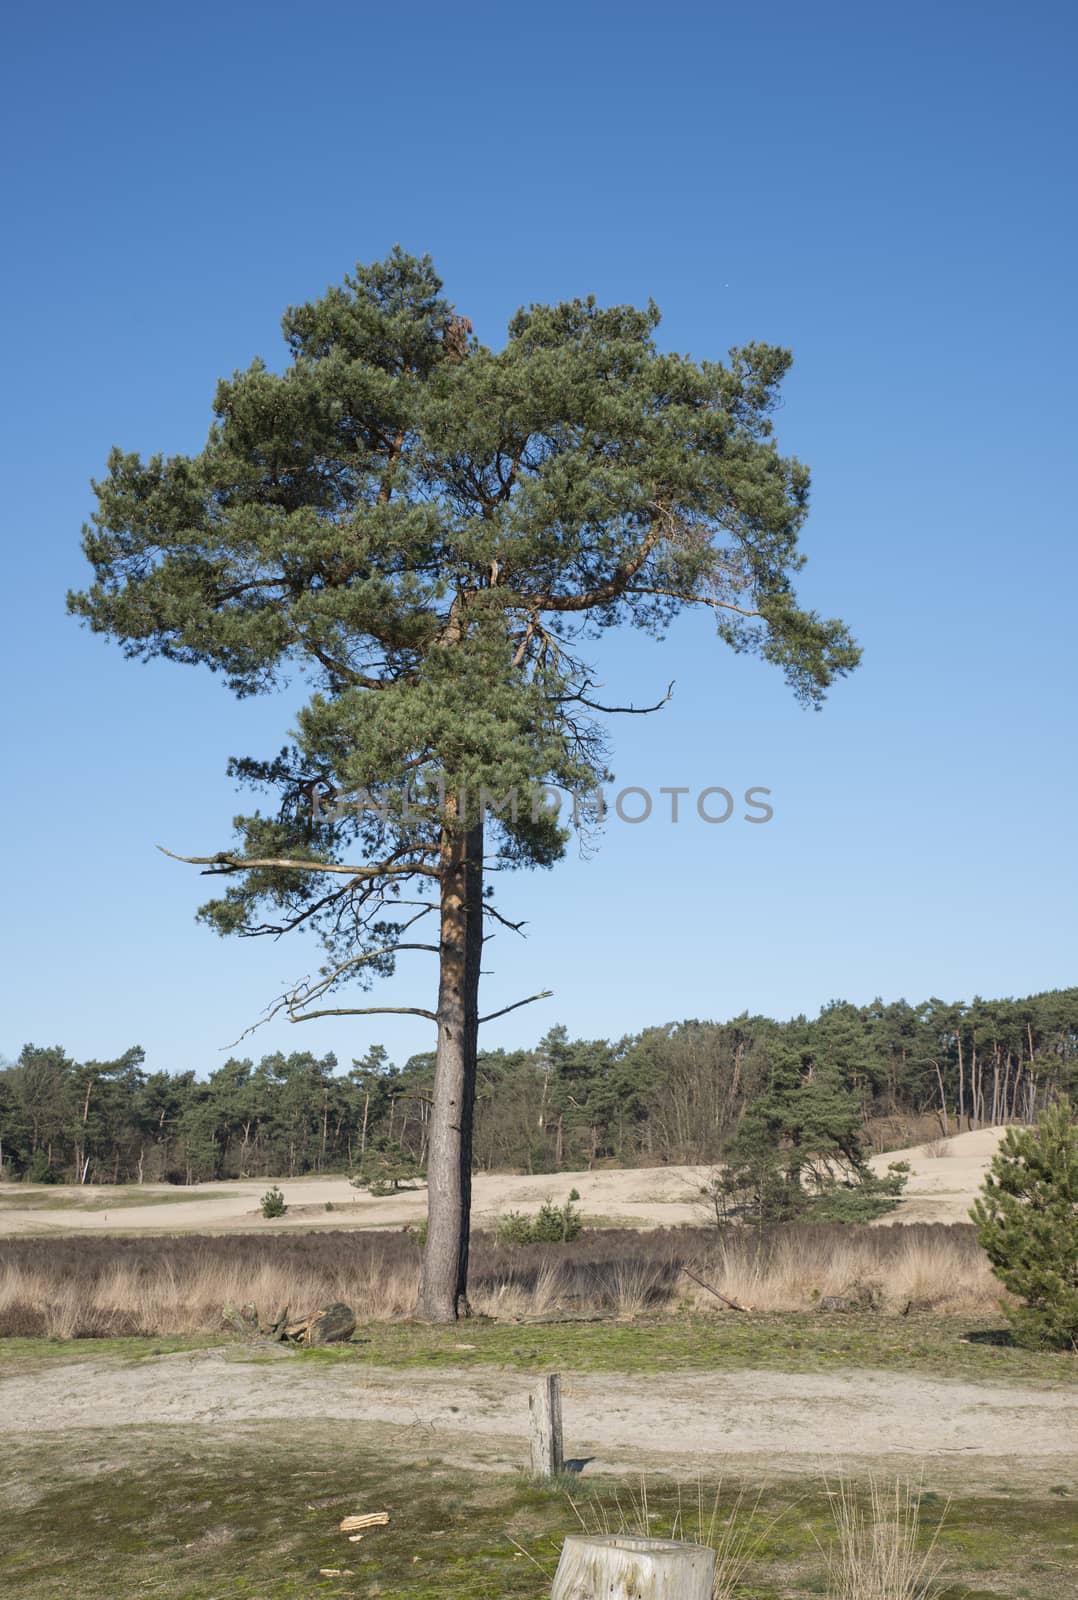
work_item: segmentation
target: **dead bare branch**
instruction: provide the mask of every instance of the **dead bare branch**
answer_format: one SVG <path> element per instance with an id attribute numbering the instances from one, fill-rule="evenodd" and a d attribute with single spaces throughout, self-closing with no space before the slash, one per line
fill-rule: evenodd
<path id="1" fill-rule="evenodd" d="M 530 1003 L 552 997 L 554 991 L 543 991 L 516 1002 L 495 1012 L 479 1018 L 479 1023 L 484 1024 Z"/>

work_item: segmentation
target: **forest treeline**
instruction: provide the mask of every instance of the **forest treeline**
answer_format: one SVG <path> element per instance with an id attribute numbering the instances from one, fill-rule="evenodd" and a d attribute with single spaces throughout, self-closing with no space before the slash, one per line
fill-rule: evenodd
<path id="1" fill-rule="evenodd" d="M 816 1018 L 784 1021 L 745 1015 L 723 1023 L 688 1021 L 651 1028 L 616 1041 L 573 1039 L 556 1026 L 532 1049 L 486 1051 L 481 1054 L 475 1140 L 476 1166 L 538 1172 L 580 1169 L 604 1160 L 625 1163 L 714 1162 L 760 1109 L 796 1143 L 819 1105 L 842 1106 L 865 1125 L 880 1117 L 933 1117 L 941 1135 L 1033 1116 L 1058 1094 L 1078 1091 L 1078 987 L 1018 999 L 827 1005 Z M 391 1147 L 424 1164 L 434 1062 L 433 1053 L 414 1056 L 398 1069 L 379 1045 L 342 1072 L 336 1056 L 299 1052 L 229 1060 L 211 1073 L 150 1071 L 137 1046 L 111 1062 L 76 1062 L 57 1046 L 26 1045 L 15 1063 L 0 1069 L 0 1172 L 5 1178 L 47 1182 L 192 1182 L 239 1176 L 275 1176 L 356 1170 L 373 1148 Z"/>

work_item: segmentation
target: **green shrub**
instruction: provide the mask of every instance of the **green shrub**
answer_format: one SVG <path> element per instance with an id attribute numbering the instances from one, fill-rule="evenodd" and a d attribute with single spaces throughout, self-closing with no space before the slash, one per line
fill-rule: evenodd
<path id="1" fill-rule="evenodd" d="M 815 1223 L 868 1223 L 894 1210 L 908 1179 L 909 1163 L 891 1162 L 886 1176 L 877 1176 L 857 1151 L 857 1160 L 831 1158 L 817 1170 L 796 1168 L 796 1152 L 773 1150 L 761 1141 L 742 1140 L 735 1151 L 740 1163 L 715 1169 L 699 1191 L 699 1205 L 719 1228 L 736 1221 L 762 1226 L 799 1220 Z"/>
<path id="2" fill-rule="evenodd" d="M 825 1223 L 868 1223 L 890 1212 L 896 1207 L 907 1181 L 910 1168 L 908 1162 L 894 1162 L 889 1165 L 887 1174 L 880 1178 L 867 1167 L 847 1180 L 832 1179 L 824 1182 L 808 1202 L 804 1212 L 805 1221 Z"/>
<path id="3" fill-rule="evenodd" d="M 532 1217 L 516 1211 L 508 1211 L 498 1217 L 495 1228 L 496 1236 L 499 1242 L 505 1244 L 526 1244 L 532 1242 Z"/>
<path id="4" fill-rule="evenodd" d="M 283 1216 L 288 1210 L 282 1191 L 275 1185 L 261 1197 L 260 1206 L 262 1214 L 265 1218 L 275 1218 Z"/>
<path id="5" fill-rule="evenodd" d="M 353 1187 L 365 1189 L 374 1197 L 384 1197 L 396 1192 L 403 1187 L 423 1178 L 423 1167 L 398 1143 L 382 1137 L 369 1146 L 351 1180 Z"/>
<path id="6" fill-rule="evenodd" d="M 499 1242 L 508 1244 L 563 1243 L 577 1239 L 583 1228 L 582 1218 L 574 1203 L 581 1197 L 574 1187 L 563 1206 L 559 1207 L 550 1200 L 545 1201 L 538 1212 L 532 1216 L 512 1211 L 503 1214 L 496 1225 L 496 1235 Z"/>
<path id="7" fill-rule="evenodd" d="M 421 1250 L 425 1247 L 428 1229 L 428 1217 L 424 1217 L 410 1227 L 410 1235 Z"/>
<path id="8" fill-rule="evenodd" d="M 57 1176 L 53 1169 L 46 1150 L 39 1148 L 33 1154 L 24 1176 L 26 1181 L 32 1184 L 50 1184 L 57 1182 Z"/>
<path id="9" fill-rule="evenodd" d="M 1078 1348 L 1078 1135 L 1069 1101 L 1064 1099 L 1043 1114 L 1036 1129 L 1009 1128 L 994 1158 L 970 1214 L 998 1279 L 1025 1304 L 1004 1306 L 1017 1342 L 1028 1347 Z"/>

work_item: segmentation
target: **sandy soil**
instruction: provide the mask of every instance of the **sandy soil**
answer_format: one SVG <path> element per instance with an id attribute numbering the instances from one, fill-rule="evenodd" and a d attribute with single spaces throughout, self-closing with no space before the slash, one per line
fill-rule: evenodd
<path id="1" fill-rule="evenodd" d="M 258 1204 L 271 1179 L 233 1180 L 180 1189 L 167 1185 L 148 1185 L 140 1192 L 184 1203 L 129 1204 L 131 1189 L 73 1188 L 47 1190 L 49 1209 L 19 1206 L 20 1185 L 0 1185 L 0 1235 L 84 1231 L 112 1233 L 167 1232 L 220 1232 L 258 1227 L 259 1231 L 318 1226 L 399 1227 L 426 1215 L 426 1195 L 423 1188 L 376 1200 L 353 1189 L 345 1178 L 277 1179 L 289 1208 L 285 1217 L 270 1222 L 260 1216 Z M 474 1182 L 474 1217 L 480 1227 L 506 1209 L 535 1210 L 548 1196 L 562 1202 L 573 1186 L 579 1191 L 584 1215 L 644 1228 L 699 1223 L 706 1220 L 697 1197 L 710 1169 L 705 1167 L 671 1167 L 567 1173 L 536 1177 L 478 1173 Z M 892 1160 L 909 1160 L 912 1169 L 904 1200 L 888 1222 L 968 1221 L 968 1208 L 1003 1132 L 996 1128 L 954 1136 L 941 1158 L 928 1157 L 923 1146 L 872 1158 L 872 1165 L 881 1173 Z M 88 1200 L 107 1200 L 110 1194 L 124 1202 L 115 1209 L 81 1210 Z M 70 1199 L 70 1206 L 56 1206 L 60 1199 Z"/>
<path id="2" fill-rule="evenodd" d="M 877 1172 L 884 1173 L 889 1163 L 904 1160 L 910 1162 L 911 1172 L 901 1205 L 887 1220 L 902 1222 L 964 1222 L 969 1220 L 969 1208 L 982 1183 L 989 1164 L 1005 1134 L 1005 1128 L 979 1130 L 956 1136 L 945 1142 L 941 1156 L 927 1154 L 932 1147 L 923 1145 L 874 1157 L 870 1163 Z"/>
<path id="3" fill-rule="evenodd" d="M 964 1480 L 1071 1479 L 1078 1422 L 1078 1391 L 968 1383 L 862 1369 L 845 1373 L 787 1375 L 770 1371 L 637 1377 L 577 1375 L 563 1379 L 566 1452 L 596 1471 L 624 1470 L 645 1462 L 665 1472 L 696 1471 L 721 1461 L 734 1471 L 757 1469 L 788 1474 L 870 1460 L 897 1467 L 924 1460 L 959 1466 Z M 47 1365 L 0 1380 L 0 1435 L 182 1423 L 231 1430 L 257 1422 L 333 1420 L 357 1423 L 357 1443 L 371 1430 L 391 1430 L 396 1445 L 428 1453 L 435 1437 L 459 1459 L 526 1459 L 529 1375 L 497 1369 L 399 1370 L 305 1363 L 286 1353 L 277 1361 L 251 1361 L 233 1349 L 176 1354 L 124 1365 L 114 1360 Z"/>

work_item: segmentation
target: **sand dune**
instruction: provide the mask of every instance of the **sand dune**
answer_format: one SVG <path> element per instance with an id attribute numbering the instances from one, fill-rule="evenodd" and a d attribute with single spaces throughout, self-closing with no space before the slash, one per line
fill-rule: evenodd
<path id="1" fill-rule="evenodd" d="M 93 1232 L 117 1233 L 258 1230 L 279 1230 L 300 1227 L 401 1227 L 425 1215 L 427 1194 L 420 1188 L 377 1200 L 354 1189 L 343 1176 L 277 1180 L 290 1209 L 284 1217 L 270 1222 L 260 1216 L 259 1200 L 272 1181 L 265 1178 L 219 1182 L 183 1188 L 173 1186 L 53 1188 L 36 1191 L 29 1203 L 19 1204 L 25 1192 L 19 1184 L 0 1185 L 0 1235 Z M 562 1202 L 574 1186 L 579 1191 L 585 1216 L 642 1228 L 705 1222 L 698 1194 L 710 1171 L 707 1167 L 671 1166 L 540 1175 L 477 1174 L 474 1184 L 475 1219 L 482 1226 L 507 1209 L 534 1210 L 548 1197 Z M 924 1146 L 873 1157 L 872 1166 L 881 1173 L 892 1160 L 907 1160 L 912 1168 L 905 1197 L 889 1222 L 962 1222 L 1004 1130 L 986 1129 L 953 1137 L 939 1156 L 928 1155 Z"/>

